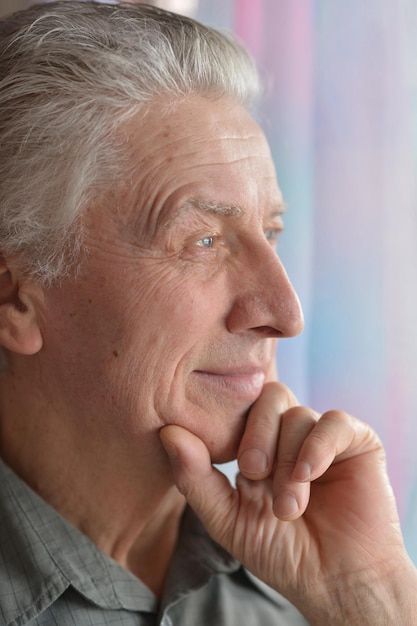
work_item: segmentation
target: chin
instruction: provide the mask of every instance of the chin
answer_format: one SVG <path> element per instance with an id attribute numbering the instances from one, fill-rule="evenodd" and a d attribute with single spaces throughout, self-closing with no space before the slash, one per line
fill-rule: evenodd
<path id="1" fill-rule="evenodd" d="M 219 404 L 210 406 L 206 403 L 194 401 L 191 406 L 172 409 L 163 422 L 167 424 L 176 424 L 188 430 L 204 442 L 209 452 L 212 462 L 216 464 L 226 463 L 236 459 L 239 447 L 246 425 L 246 421 L 250 406 L 229 407 Z M 184 421 L 184 415 L 188 417 Z"/>
<path id="2" fill-rule="evenodd" d="M 245 421 L 246 413 L 245 416 L 241 416 L 238 421 L 239 422 L 234 429 L 226 433 L 223 431 L 217 438 L 214 434 L 209 440 L 207 436 L 199 435 L 200 437 L 205 443 L 209 451 L 212 462 L 216 464 L 221 464 L 230 462 L 236 460 L 239 447 L 245 429 L 246 419 Z"/>

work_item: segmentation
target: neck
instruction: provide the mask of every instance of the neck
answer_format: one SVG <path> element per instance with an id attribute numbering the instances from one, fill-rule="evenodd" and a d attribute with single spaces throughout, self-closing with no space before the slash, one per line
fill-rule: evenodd
<path id="1" fill-rule="evenodd" d="M 153 431 L 118 441 L 104 432 L 101 424 L 86 416 L 82 419 L 71 420 L 69 415 L 34 402 L 32 394 L 24 394 L 31 399 L 31 406 L 27 407 L 16 401 L 17 393 L 10 402 L 6 385 L 2 385 L 0 454 L 7 464 L 45 500 L 71 523 L 85 534 L 104 552 L 141 579 L 157 595 L 161 594 L 178 535 L 179 524 L 185 501 L 173 483 L 168 461 L 160 443 L 158 432 Z"/>

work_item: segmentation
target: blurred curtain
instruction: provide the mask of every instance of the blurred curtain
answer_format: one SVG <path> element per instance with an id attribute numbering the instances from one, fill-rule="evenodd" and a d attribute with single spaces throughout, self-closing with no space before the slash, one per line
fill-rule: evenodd
<path id="1" fill-rule="evenodd" d="M 386 446 L 389 467 L 410 555 L 417 563 L 417 191 L 416 187 L 417 143 L 417 2 L 411 0 L 208 0 L 155 0 L 154 4 L 191 15 L 211 25 L 235 32 L 253 52 L 263 75 L 267 90 L 259 117 L 270 142 L 280 183 L 289 207 L 280 253 L 301 299 L 306 317 L 305 332 L 299 338 L 281 341 L 278 352 L 280 378 L 295 390 L 301 402 L 317 409 L 342 408 L 371 423 Z M 0 0 L 0 14 L 11 3 L 15 9 L 30 3 L 26 0 Z"/>
<path id="2" fill-rule="evenodd" d="M 12 12 L 25 8 L 30 4 L 24 0 L 0 0 L 0 17 L 7 15 Z"/>
<path id="3" fill-rule="evenodd" d="M 200 0 L 196 14 L 202 21 L 234 31 L 252 51 L 263 74 L 268 91 L 261 112 L 261 122 L 270 141 L 280 183 L 289 206 L 280 253 L 302 301 L 306 319 L 305 331 L 300 338 L 282 341 L 278 350 L 279 376 L 295 390 L 301 402 L 320 410 L 340 407 L 373 425 L 386 446 L 389 470 L 398 503 L 407 545 L 412 558 L 417 562 L 417 132 L 417 3 L 413 0 L 366 0 Z"/>

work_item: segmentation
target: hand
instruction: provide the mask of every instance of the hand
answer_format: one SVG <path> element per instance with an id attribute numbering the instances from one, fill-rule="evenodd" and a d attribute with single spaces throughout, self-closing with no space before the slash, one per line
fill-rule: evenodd
<path id="1" fill-rule="evenodd" d="M 170 458 L 177 486 L 200 518 L 211 536 L 255 575 L 284 595 L 302 611 L 311 624 L 397 624 L 399 617 L 405 616 L 402 623 L 417 624 L 417 609 L 416 601 L 417 575 L 404 549 L 394 498 L 386 473 L 384 452 L 378 437 L 367 425 L 340 411 L 331 411 L 320 417 L 310 409 L 298 406 L 292 393 L 281 383 L 268 383 L 249 416 L 238 454 L 240 473 L 234 490 L 225 476 L 213 468 L 206 445 L 194 435 L 178 426 L 165 426 L 160 433 Z"/>

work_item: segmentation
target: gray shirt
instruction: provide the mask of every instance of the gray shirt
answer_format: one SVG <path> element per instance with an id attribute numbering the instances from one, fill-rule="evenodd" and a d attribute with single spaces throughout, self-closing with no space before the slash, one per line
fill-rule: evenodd
<path id="1" fill-rule="evenodd" d="M 286 600 L 247 573 L 236 560 L 210 539 L 191 510 L 187 509 L 182 520 L 180 534 L 163 597 L 160 602 L 142 582 L 103 553 L 84 535 L 64 519 L 0 461 L 0 626 L 36 625 L 41 626 L 91 626 L 95 625 L 134 626 L 240 626 L 244 625 L 253 626 L 305 626 L 306 621 Z"/>

